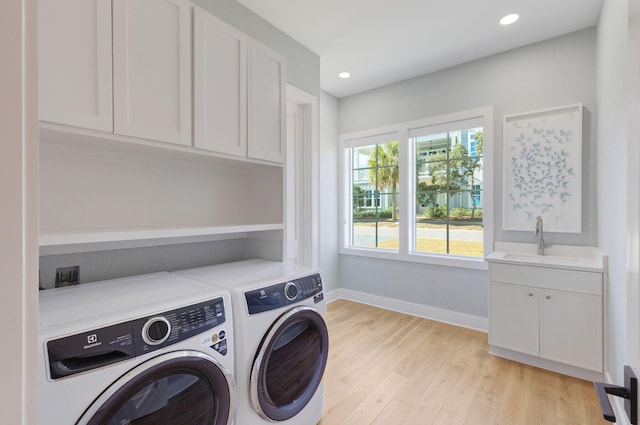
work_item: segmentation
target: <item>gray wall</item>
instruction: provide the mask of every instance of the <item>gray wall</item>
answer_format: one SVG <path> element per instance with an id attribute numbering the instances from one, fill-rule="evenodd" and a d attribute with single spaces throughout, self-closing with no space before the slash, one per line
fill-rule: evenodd
<path id="1" fill-rule="evenodd" d="M 98 281 L 161 271 L 173 271 L 247 259 L 247 239 L 232 239 L 230 240 L 216 241 L 111 250 L 68 254 L 40 256 L 40 286 L 46 289 L 54 287 L 56 267 L 80 266 L 80 283 L 88 283 Z"/>
<path id="2" fill-rule="evenodd" d="M 549 234 L 548 242 L 591 246 L 596 243 L 595 150 L 595 124 L 591 116 L 596 112 L 596 29 L 592 28 L 480 60 L 343 99 L 339 102 L 339 130 L 341 134 L 491 105 L 494 109 L 494 153 L 495 175 L 494 196 L 494 240 L 532 242 L 531 232 L 509 232 L 501 230 L 502 188 L 502 117 L 506 115 L 582 102 L 588 112 L 585 117 L 583 160 L 583 231 L 579 234 Z M 340 259 L 340 277 L 341 287 L 487 318 L 487 277 L 485 271 L 461 269 L 365 258 L 342 255 Z"/>
<path id="3" fill-rule="evenodd" d="M 320 97 L 320 60 L 319 56 L 302 45 L 239 3 L 234 0 L 192 0 L 193 3 L 207 10 L 234 27 L 283 55 L 287 58 L 288 72 L 288 83 L 317 97 Z"/>

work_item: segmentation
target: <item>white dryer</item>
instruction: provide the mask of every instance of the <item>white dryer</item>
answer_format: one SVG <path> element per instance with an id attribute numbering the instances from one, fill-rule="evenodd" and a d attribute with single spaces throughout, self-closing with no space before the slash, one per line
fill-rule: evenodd
<path id="1" fill-rule="evenodd" d="M 236 403 L 233 350 L 233 318 L 229 293 L 170 273 L 162 272 L 40 292 L 39 423 L 50 425 L 120 425 L 124 424 L 227 425 L 233 423 Z"/>
<path id="2" fill-rule="evenodd" d="M 235 422 L 240 425 L 262 425 L 275 422 L 281 425 L 315 425 L 320 421 L 323 408 L 324 388 L 321 381 L 326 367 L 329 346 L 327 328 L 322 316 L 326 311 L 322 280 L 318 271 L 304 267 L 262 260 L 249 260 L 176 272 L 181 275 L 227 289 L 231 292 L 234 314 L 234 325 L 236 344 L 236 355 L 235 374 L 238 387 L 238 405 Z"/>

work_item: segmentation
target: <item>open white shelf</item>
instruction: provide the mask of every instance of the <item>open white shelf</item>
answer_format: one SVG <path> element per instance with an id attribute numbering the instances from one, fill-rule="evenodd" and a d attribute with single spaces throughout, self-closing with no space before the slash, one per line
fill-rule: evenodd
<path id="1" fill-rule="evenodd" d="M 41 232 L 40 237 L 40 255 L 51 255 L 104 250 L 175 244 L 217 240 L 222 240 L 254 237 L 267 239 L 271 237 L 281 239 L 281 233 L 284 228 L 283 223 L 265 224 L 213 226 L 173 227 L 160 227 L 144 229 L 131 229 L 67 232 Z"/>
<path id="2" fill-rule="evenodd" d="M 283 186 L 284 166 L 209 155 L 191 148 L 120 138 L 103 137 L 88 131 L 65 131 L 52 125 L 42 127 L 40 153 L 40 255 L 51 255 L 220 240 L 248 239 L 248 249 L 269 245 L 271 241 L 284 242 Z"/>

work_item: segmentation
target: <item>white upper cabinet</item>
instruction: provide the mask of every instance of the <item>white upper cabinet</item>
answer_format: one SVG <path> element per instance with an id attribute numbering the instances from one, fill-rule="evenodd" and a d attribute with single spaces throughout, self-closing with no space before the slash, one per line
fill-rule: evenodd
<path id="1" fill-rule="evenodd" d="M 112 104 L 112 47 L 111 0 L 47 0 L 38 2 L 39 87 L 39 116 L 40 120 L 109 132 L 113 131 Z"/>
<path id="2" fill-rule="evenodd" d="M 219 156 L 219 154 L 280 164 L 285 163 L 286 117 L 286 62 L 284 57 L 254 41 L 241 32 L 186 0 L 44 0 L 39 2 L 40 120 L 112 134 L 107 138 L 165 148 L 163 142 L 199 149 L 198 154 Z M 53 126 L 55 131 L 83 133 L 76 129 Z M 100 138 L 105 134 L 88 134 Z"/>
<path id="3" fill-rule="evenodd" d="M 185 0 L 113 0 L 113 57 L 114 97 L 114 132 L 119 134 L 187 145 L 191 145 L 191 54 L 190 3 Z"/>
<path id="4" fill-rule="evenodd" d="M 191 4 L 186 0 L 82 0 L 46 0 L 38 2 L 39 24 L 39 68 L 40 120 L 117 134 L 191 146 Z"/>
<path id="5" fill-rule="evenodd" d="M 202 10 L 194 8 L 194 146 L 206 150 L 280 163 L 285 163 L 286 64 L 284 58 L 271 50 L 247 38 L 244 34 Z"/>
<path id="6" fill-rule="evenodd" d="M 283 57 L 256 42 L 251 41 L 248 48 L 248 157 L 284 163 L 286 155 L 285 143 L 286 95 L 286 63 Z"/>
<path id="7" fill-rule="evenodd" d="M 247 104 L 246 91 L 247 83 L 246 50 L 247 40 L 244 34 L 199 8 L 194 8 L 194 147 L 239 156 L 247 156 Z"/>

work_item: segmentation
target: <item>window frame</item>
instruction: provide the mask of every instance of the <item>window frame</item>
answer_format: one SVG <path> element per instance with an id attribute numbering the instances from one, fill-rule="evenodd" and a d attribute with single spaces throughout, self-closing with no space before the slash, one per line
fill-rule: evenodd
<path id="1" fill-rule="evenodd" d="M 401 168 L 402 149 L 401 134 L 394 130 L 394 126 L 382 131 L 368 132 L 360 138 L 356 133 L 353 137 L 346 139 L 340 141 L 343 147 L 340 152 L 342 167 L 339 169 L 342 175 L 340 179 L 343 183 L 340 188 L 342 201 L 341 216 L 344 224 L 341 228 L 340 237 L 341 243 L 340 247 L 346 249 L 352 249 L 365 252 L 377 252 L 388 253 L 396 255 L 400 250 L 376 247 L 372 248 L 363 247 L 359 247 L 351 245 L 352 235 L 353 211 L 352 202 L 353 182 L 353 158 L 350 151 L 348 156 L 344 153 L 348 149 L 364 146 L 377 145 L 392 142 L 397 140 L 399 144 L 399 162 L 398 167 Z M 402 205 L 401 191 L 400 190 L 398 198 L 398 205 Z M 402 175 L 400 175 L 400 182 L 402 182 Z M 402 237 L 400 229 L 399 230 L 399 236 Z"/>
<path id="2" fill-rule="evenodd" d="M 484 259 L 493 250 L 494 226 L 494 131 L 493 106 L 479 108 L 452 113 L 366 130 L 339 135 L 340 211 L 341 224 L 339 231 L 340 244 L 339 249 L 340 254 L 431 264 L 454 267 L 487 270 L 487 265 Z M 478 118 L 482 119 L 483 135 L 483 240 L 484 252 L 483 257 L 470 257 L 451 254 L 443 254 L 423 252 L 416 252 L 413 248 L 415 236 L 415 212 L 416 194 L 415 179 L 415 148 L 410 144 L 409 133 L 411 129 L 447 124 Z M 353 220 L 351 200 L 352 184 L 352 158 L 348 152 L 350 148 L 384 142 L 388 134 L 395 134 L 399 144 L 399 186 L 398 203 L 400 207 L 399 222 L 399 249 L 357 247 L 350 245 Z"/>

